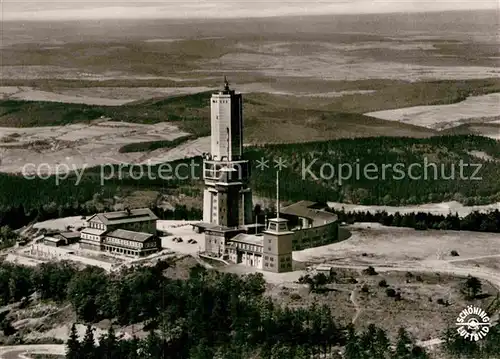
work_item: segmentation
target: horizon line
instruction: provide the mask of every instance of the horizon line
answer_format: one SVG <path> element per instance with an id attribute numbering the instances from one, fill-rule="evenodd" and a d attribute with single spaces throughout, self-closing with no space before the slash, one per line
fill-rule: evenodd
<path id="1" fill-rule="evenodd" d="M 492 10 L 500 10 L 500 5 L 492 8 L 462 9 L 432 10 L 433 9 L 422 10 L 400 11 L 376 12 L 351 12 L 351 11 L 320 14 L 287 14 L 281 15 L 277 14 L 271 15 L 235 16 L 218 16 L 172 17 L 165 16 L 137 17 L 108 17 L 68 18 L 45 18 L 33 19 L 33 17 L 25 18 L 23 17 L 2 19 L 2 23 L 11 22 L 25 22 L 29 23 L 58 22 L 81 21 L 105 21 L 109 20 L 116 21 L 136 20 L 153 21 L 163 20 L 176 21 L 201 21 L 234 20 L 250 20 L 261 19 L 284 18 L 306 18 L 336 16 L 369 16 L 378 15 L 382 16 L 387 15 L 403 15 L 425 14 L 450 13 L 486 12 Z"/>

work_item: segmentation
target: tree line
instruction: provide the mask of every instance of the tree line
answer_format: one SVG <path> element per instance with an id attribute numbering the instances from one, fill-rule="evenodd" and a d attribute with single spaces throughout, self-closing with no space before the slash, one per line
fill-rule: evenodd
<path id="1" fill-rule="evenodd" d="M 153 359 L 176 358 L 251 358 L 256 357 L 270 359 L 335 357 L 347 359 L 423 359 L 429 357 L 425 350 L 417 345 L 405 329 L 401 329 L 393 342 L 384 330 L 368 323 L 365 330 L 356 331 L 352 325 L 343 326 L 334 319 L 329 306 L 316 304 L 295 308 L 281 306 L 265 295 L 266 284 L 262 274 L 251 274 L 244 276 L 207 270 L 199 265 L 191 268 L 188 279 L 171 279 L 164 275 L 165 270 L 175 265 L 170 261 L 161 261 L 150 267 L 132 267 L 110 275 L 97 267 L 76 268 L 69 262 L 46 263 L 34 268 L 2 263 L 0 270 L 0 305 L 18 302 L 24 303 L 34 292 L 43 300 L 71 304 L 80 322 L 93 323 L 109 318 L 117 326 L 141 323 L 149 334 L 144 339 L 132 338 L 126 339 L 115 334 L 112 328 L 102 338 L 95 338 L 90 326 L 83 338 L 78 338 L 74 327 L 68 342 L 68 358 L 78 359 L 123 358 L 149 358 Z M 480 353 L 493 353 L 499 350 L 498 327 L 491 327 L 491 333 L 479 347 L 473 349 L 450 331 L 444 333 L 445 349 L 456 358 L 455 354 Z M 8 315 L 3 315 L 1 326 L 6 336 L 15 334 Z M 468 358 L 489 358 L 486 356 L 468 356 Z"/>
<path id="2" fill-rule="evenodd" d="M 369 205 L 406 205 L 455 200 L 466 205 L 477 205 L 500 202 L 499 162 L 475 157 L 471 151 L 482 151 L 494 158 L 500 158 L 500 142 L 479 136 L 443 136 L 424 139 L 383 137 L 377 138 L 347 139 L 297 144 L 266 145 L 247 149 L 244 156 L 252 162 L 251 188 L 261 197 L 275 198 L 275 172 L 272 167 L 263 171 L 256 167 L 261 158 L 268 159 L 273 167 L 273 159 L 283 158 L 288 166 L 281 171 L 282 188 L 280 193 L 283 199 L 289 201 L 310 200 L 324 202 L 331 201 Z M 195 164 L 195 178 L 191 178 L 189 169 L 187 173 L 187 179 L 165 179 L 143 177 L 134 180 L 128 172 L 121 178 L 114 177 L 101 183 L 101 167 L 87 168 L 79 183 L 75 174 L 57 184 L 54 175 L 46 180 L 38 178 L 29 180 L 17 175 L 0 173 L 0 223 L 17 228 L 38 217 L 46 218 L 48 211 L 54 216 L 61 216 L 70 213 L 87 214 L 94 213 L 95 206 L 104 207 L 116 196 L 122 197 L 128 193 L 139 190 L 155 190 L 163 194 L 175 191 L 197 197 L 201 204 L 202 157 L 169 162 L 172 168 L 182 163 L 190 165 L 193 160 Z M 404 178 L 400 180 L 394 180 L 389 172 L 386 179 L 371 180 L 362 176 L 358 179 L 354 175 L 340 183 L 336 177 L 329 179 L 315 179 L 308 175 L 303 178 L 302 171 L 313 159 L 317 160 L 311 170 L 315 175 L 319 175 L 321 166 L 325 164 L 373 164 L 380 168 L 385 164 L 403 163 L 407 167 L 413 163 L 422 163 L 425 158 L 447 168 L 460 162 L 482 164 L 480 181 L 438 178 L 434 180 Z M 160 165 L 151 166 L 151 173 L 158 173 Z M 465 174 L 470 176 L 474 170 L 468 167 Z M 137 176 L 139 168 L 132 168 L 132 174 Z M 110 166 L 103 171 L 106 177 L 111 170 Z M 117 174 L 119 166 L 115 165 L 112 170 Z M 20 226 L 14 222 L 24 222 Z"/>
<path id="3" fill-rule="evenodd" d="M 351 224 L 357 222 L 379 223 L 385 226 L 404 227 L 413 228 L 419 230 L 424 230 L 428 229 L 485 232 L 500 233 L 500 211 L 496 210 L 485 213 L 474 211 L 462 218 L 457 214 L 439 215 L 423 212 L 416 212 L 401 214 L 398 212 L 390 214 L 385 211 L 370 212 L 366 211 L 346 211 L 343 209 L 339 210 L 327 209 L 335 213 L 339 216 L 339 221 Z"/>
<path id="4" fill-rule="evenodd" d="M 257 354 L 264 358 L 308 358 L 342 351 L 349 342 L 368 352 L 363 358 L 373 358 L 371 349 L 364 347 L 364 336 L 355 336 L 335 321 L 328 306 L 314 304 L 308 307 L 296 308 L 282 307 L 264 295 L 266 284 L 262 274 L 252 274 L 244 276 L 207 270 L 201 266 L 192 267 L 187 280 L 171 279 L 164 276 L 164 270 L 173 264 L 166 262 L 160 262 L 154 266 L 128 268 L 119 273 L 107 274 L 100 268 L 90 267 L 80 270 L 73 267 L 70 263 L 45 263 L 35 269 L 3 263 L 0 272 L 0 305 L 20 301 L 36 292 L 42 300 L 49 300 L 61 303 L 70 302 L 81 322 L 93 323 L 105 319 L 112 319 L 118 326 L 144 322 L 149 335 L 145 340 L 122 340 L 110 346 L 121 349 L 119 358 L 189 358 L 245 358 Z M 90 344 L 90 330 L 79 344 L 70 338 L 68 345 L 68 358 L 116 358 L 116 352 L 103 346 L 110 344 L 103 339 L 99 347 Z M 379 329 L 379 338 L 386 338 L 377 345 L 378 351 L 385 345 L 384 351 L 390 352 L 390 341 Z M 423 358 L 420 356 L 410 356 L 405 358 Z M 398 359 L 404 356 L 393 356 Z"/>
<path id="5" fill-rule="evenodd" d="M 40 178 L 26 179 L 19 175 L 0 173 L 0 226 L 8 225 L 15 230 L 33 221 L 38 221 L 76 215 L 88 215 L 102 211 L 112 210 L 112 204 L 116 196 L 123 197 L 135 191 L 142 190 L 155 190 L 163 194 L 167 193 L 178 192 L 192 196 L 200 195 L 196 188 L 202 182 L 196 178 L 201 178 L 201 158 L 169 162 L 173 168 L 182 163 L 190 165 L 192 160 L 200 173 L 196 173 L 194 178 L 181 179 L 173 178 L 166 180 L 159 177 L 159 165 L 152 166 L 149 170 L 156 178 L 147 176 L 148 170 L 145 166 L 141 168 L 131 166 L 121 171 L 123 177 L 119 178 L 119 166 L 107 167 L 101 171 L 101 167 L 89 168 L 84 171 L 80 181 L 74 173 L 66 179 L 60 180 L 58 184 L 54 176 L 44 180 Z M 190 167 L 186 168 L 185 173 L 181 171 L 180 175 L 184 176 L 190 174 Z M 102 178 L 109 178 L 109 180 L 102 180 Z M 139 177 L 142 172 L 144 176 Z"/>
<path id="6" fill-rule="evenodd" d="M 70 206 L 40 206 L 38 209 L 27 212 L 22 205 L 15 207 L 10 207 L 0 211 L 0 228 L 5 227 L 11 229 L 15 229 L 20 228 L 31 223 L 72 216 L 87 216 L 104 211 L 115 211 L 110 205 L 99 209 L 94 205 L 80 206 L 82 205 Z M 154 205 L 149 208 L 157 215 L 159 219 L 166 220 L 197 220 L 202 218 L 202 212 L 199 208 L 191 207 L 189 208 L 185 205 L 177 204 L 172 208 L 164 208 Z"/>
<path id="7" fill-rule="evenodd" d="M 113 359 L 117 358 L 130 359 L 176 359 L 180 358 L 199 359 L 232 359 L 253 358 L 257 357 L 263 359 L 299 359 L 322 358 L 321 354 L 311 351 L 308 345 L 304 346 L 280 341 L 268 344 L 256 349 L 251 348 L 241 340 L 235 340 L 214 350 L 207 341 L 203 339 L 197 344 L 184 356 L 175 345 L 172 337 L 164 337 L 152 329 L 146 338 L 142 339 L 135 337 L 128 339 L 119 338 L 112 327 L 96 340 L 92 327 L 88 326 L 82 339 L 78 337 L 75 325 L 73 325 L 69 338 L 66 344 L 67 350 L 66 359 L 97 359 L 106 358 Z M 345 345 L 337 346 L 328 353 L 330 359 L 425 359 L 430 358 L 423 348 L 417 346 L 406 330 L 401 328 L 394 343 L 392 343 L 384 330 L 371 324 L 363 331 L 357 333 L 351 323 L 345 329 Z M 307 340 L 314 341 L 313 337 Z"/>
<path id="8" fill-rule="evenodd" d="M 467 135 L 443 136 L 419 139 L 386 137 L 347 139 L 306 143 L 264 145 L 246 150 L 245 156 L 253 162 L 252 186 L 262 197 L 275 198 L 275 172 L 273 160 L 283 159 L 287 167 L 281 169 L 280 176 L 283 185 L 280 194 L 289 201 L 310 200 L 324 202 L 330 201 L 368 205 L 408 205 L 448 201 L 457 201 L 465 205 L 479 205 L 500 202 L 500 183 L 498 179 L 500 163 L 494 160 L 500 158 L 500 141 L 479 136 Z M 269 160 L 270 168 L 263 170 L 255 167 L 256 163 L 263 158 Z M 394 170 L 396 163 L 404 167 L 404 175 L 401 179 Z M 492 157 L 490 159 L 476 157 L 473 151 L 481 151 Z M 349 177 L 349 169 L 343 168 L 343 177 L 339 179 L 341 165 L 349 165 L 352 171 Z M 421 165 L 412 169 L 412 176 L 408 175 L 409 167 L 414 164 Z M 465 166 L 461 177 L 459 168 L 460 160 Z M 364 168 L 376 168 L 375 172 L 365 173 Z M 476 165 L 480 165 L 479 172 L 474 175 Z"/>

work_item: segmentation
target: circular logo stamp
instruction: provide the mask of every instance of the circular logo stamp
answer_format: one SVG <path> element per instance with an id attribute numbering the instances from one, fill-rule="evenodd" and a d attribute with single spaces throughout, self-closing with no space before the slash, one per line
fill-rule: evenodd
<path id="1" fill-rule="evenodd" d="M 484 338 L 488 333 L 490 329 L 491 324 L 490 319 L 488 315 L 485 311 L 480 308 L 473 306 L 469 306 L 462 311 L 457 318 L 456 323 L 458 327 L 457 331 L 460 336 L 471 341 L 477 341 Z"/>

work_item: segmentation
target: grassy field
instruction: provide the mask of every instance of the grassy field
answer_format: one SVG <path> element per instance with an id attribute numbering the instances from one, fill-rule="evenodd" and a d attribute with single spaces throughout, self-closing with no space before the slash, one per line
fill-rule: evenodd
<path id="1" fill-rule="evenodd" d="M 460 290 L 460 286 L 465 279 L 446 275 L 411 272 L 411 277 L 406 273 L 389 272 L 372 276 L 365 275 L 356 270 L 336 268 L 337 283 L 327 285 L 328 290 L 323 293 L 310 293 L 308 286 L 295 283 L 285 283 L 277 285 L 269 285 L 267 294 L 280 303 L 295 308 L 309 305 L 313 303 L 328 305 L 342 324 L 346 325 L 354 321 L 356 327 L 365 329 L 371 323 L 385 328 L 393 339 L 397 335 L 398 328 L 405 327 L 418 340 L 428 340 L 432 338 L 439 338 L 446 327 L 453 324 L 461 310 L 471 304 L 486 308 L 496 293 L 495 288 L 487 283 L 483 283 L 483 294 L 482 299 L 466 300 Z M 387 297 L 386 288 L 378 285 L 381 280 L 386 280 L 388 288 L 392 288 L 401 293 L 401 300 Z M 449 306 L 437 303 L 438 299 L 450 302 Z"/>
<path id="2" fill-rule="evenodd" d="M 435 135 L 434 131 L 404 124 L 374 119 L 363 115 L 367 112 L 411 106 L 437 104 L 447 104 L 460 101 L 471 95 L 479 95 L 500 91 L 500 80 L 485 79 L 464 81 L 442 81 L 411 83 L 384 81 L 363 82 L 356 84 L 338 84 L 340 88 L 359 87 L 376 91 L 372 93 L 346 95 L 336 98 L 301 97 L 253 93 L 245 95 L 245 138 L 248 143 L 285 143 L 303 142 L 350 137 L 361 137 L 386 135 L 393 136 L 424 137 Z M 65 104 L 49 102 L 9 101 L 0 101 L 0 126 L 22 127 L 60 125 L 82 122 L 88 122 L 103 116 L 116 120 L 139 123 L 155 123 L 165 121 L 171 122 L 195 137 L 209 135 L 209 102 L 210 92 L 198 94 L 140 101 L 120 106 L 93 106 L 77 104 Z"/>

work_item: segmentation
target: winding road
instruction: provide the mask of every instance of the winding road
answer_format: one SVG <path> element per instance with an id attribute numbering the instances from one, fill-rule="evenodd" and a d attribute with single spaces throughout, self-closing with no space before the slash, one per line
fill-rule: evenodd
<path id="1" fill-rule="evenodd" d="M 364 282 L 357 284 L 350 294 L 350 300 L 353 304 L 356 311 L 356 312 L 352 320 L 352 324 L 356 324 L 355 323 L 362 311 L 362 309 L 358 302 L 357 303 L 356 294 L 358 289 L 362 288 L 362 286 L 366 283 Z"/>
<path id="2" fill-rule="evenodd" d="M 46 354 L 59 355 L 64 356 L 66 349 L 65 345 L 61 344 L 47 344 L 43 345 L 24 345 L 8 346 L 0 347 L 0 359 L 24 359 L 31 358 L 30 354 Z"/>

